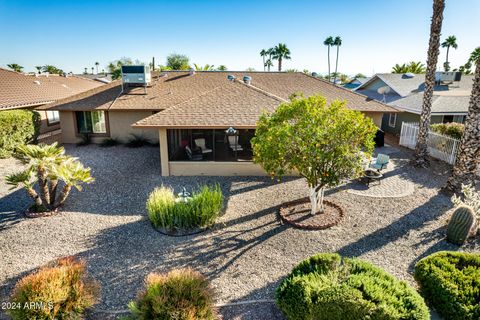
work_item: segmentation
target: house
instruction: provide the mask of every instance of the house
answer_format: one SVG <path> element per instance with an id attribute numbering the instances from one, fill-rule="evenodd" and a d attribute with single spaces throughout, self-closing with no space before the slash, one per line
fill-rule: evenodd
<path id="1" fill-rule="evenodd" d="M 73 76 L 66 76 L 42 74 L 25 74 L 0 68 L 0 113 L 2 110 L 21 109 L 35 109 L 40 115 L 41 120 L 40 135 L 37 139 L 41 142 L 50 142 L 53 135 L 59 135 L 60 125 L 59 112 L 52 110 L 37 110 L 38 107 L 45 106 L 59 100 L 103 85 L 102 83 Z"/>
<path id="2" fill-rule="evenodd" d="M 65 143 L 77 143 L 82 134 L 90 134 L 94 142 L 99 142 L 107 136 L 126 142 L 132 134 L 141 135 L 160 145 L 162 175 L 264 175 L 263 170 L 252 162 L 252 152 L 250 140 L 255 134 L 256 122 L 263 112 L 272 112 L 280 104 L 287 101 L 292 93 L 301 93 L 305 96 L 321 94 L 330 102 L 336 99 L 345 100 L 350 108 L 361 111 L 380 127 L 383 114 L 397 112 L 393 108 L 356 93 L 302 73 L 270 72 L 169 71 L 152 73 L 150 82 L 145 86 L 132 86 L 119 80 L 63 100 L 47 109 L 59 111 L 62 130 L 62 138 Z"/>
<path id="3" fill-rule="evenodd" d="M 402 126 L 402 122 L 419 122 L 422 108 L 425 74 L 376 74 L 365 83 L 356 88 L 356 92 L 363 94 L 371 98 L 384 103 L 405 112 L 399 113 L 386 114 L 383 119 L 382 124 L 382 130 L 399 135 Z M 431 123 L 464 122 L 468 109 L 473 80 L 473 75 L 462 75 L 460 81 L 437 82 L 435 86 L 432 100 L 431 117 Z"/>
<path id="4" fill-rule="evenodd" d="M 347 83 L 342 86 L 345 88 L 353 90 L 363 84 L 370 79 L 366 77 L 355 77 Z"/>

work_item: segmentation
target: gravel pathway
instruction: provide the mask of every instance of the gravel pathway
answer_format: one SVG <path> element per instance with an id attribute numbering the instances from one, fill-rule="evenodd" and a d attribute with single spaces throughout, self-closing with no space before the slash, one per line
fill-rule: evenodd
<path id="1" fill-rule="evenodd" d="M 94 184 L 86 186 L 83 192 L 74 192 L 68 200 L 63 212 L 55 217 L 26 219 L 19 214 L 30 203 L 22 190 L 9 190 L 3 180 L 4 175 L 20 165 L 12 159 L 0 160 L 0 243 L 1 253 L 0 276 L 0 301 L 7 300 L 12 287 L 19 277 L 52 260 L 67 255 L 75 255 L 86 260 L 90 273 L 102 284 L 102 298 L 96 310 L 123 310 L 143 285 L 143 279 L 150 272 L 190 266 L 208 276 L 217 292 L 219 304 L 262 299 L 273 299 L 275 289 L 281 280 L 299 261 L 319 252 L 335 251 L 347 256 L 358 256 L 370 261 L 412 284 L 411 270 L 418 259 L 439 250 L 459 250 L 444 240 L 445 224 L 451 204 L 449 198 L 437 193 L 448 174 L 448 167 L 435 161 L 433 170 L 417 170 L 405 165 L 409 154 L 402 151 L 390 155 L 402 177 L 414 184 L 414 194 L 400 198 L 383 198 L 367 197 L 346 192 L 345 187 L 327 192 L 328 196 L 346 209 L 346 217 L 338 226 L 322 231 L 302 231 L 281 224 L 275 212 L 282 202 L 305 196 L 308 190 L 302 179 L 290 178 L 277 183 L 266 177 L 160 177 L 158 148 L 129 149 L 122 146 L 107 148 L 92 146 L 81 147 L 67 146 L 67 151 L 92 168 L 92 174 L 96 179 Z M 227 198 L 226 211 L 214 229 L 201 234 L 183 237 L 168 237 L 153 230 L 146 217 L 145 203 L 149 193 L 162 183 L 178 190 L 182 187 L 215 182 L 220 184 Z M 272 303 L 224 306 L 220 309 L 226 319 L 281 319 L 281 315 Z M 480 249 L 479 241 L 467 244 L 464 250 L 472 251 Z M 108 318 L 94 313 L 92 318 Z"/>

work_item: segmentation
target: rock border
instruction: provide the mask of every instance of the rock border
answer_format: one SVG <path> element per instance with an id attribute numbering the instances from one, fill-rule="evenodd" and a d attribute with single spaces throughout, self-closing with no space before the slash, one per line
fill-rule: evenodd
<path id="1" fill-rule="evenodd" d="M 344 211 L 343 207 L 333 202 L 328 200 L 324 200 L 324 204 L 328 206 L 332 207 L 339 211 L 339 218 L 333 222 L 325 224 L 314 224 L 316 225 L 309 224 L 305 224 L 296 222 L 286 216 L 286 208 L 292 205 L 308 202 L 310 201 L 308 197 L 307 197 L 283 203 L 282 204 L 279 209 L 279 215 L 282 220 L 283 221 L 291 225 L 296 228 L 300 229 L 309 230 L 320 230 L 327 229 L 336 225 L 343 219 L 344 215 Z"/>
<path id="2" fill-rule="evenodd" d="M 51 211 L 39 212 L 35 212 L 30 210 L 30 208 L 28 208 L 28 209 L 24 211 L 24 215 L 28 218 L 32 219 L 36 218 L 49 217 L 54 215 L 58 213 L 59 212 L 58 208 Z"/>
<path id="3" fill-rule="evenodd" d="M 181 237 L 199 234 L 204 232 L 208 230 L 213 227 L 213 225 L 209 227 L 199 228 L 191 230 L 178 230 L 177 232 L 173 232 L 167 231 L 168 230 L 162 228 L 158 228 L 151 224 L 154 230 L 164 235 L 174 237 Z"/>

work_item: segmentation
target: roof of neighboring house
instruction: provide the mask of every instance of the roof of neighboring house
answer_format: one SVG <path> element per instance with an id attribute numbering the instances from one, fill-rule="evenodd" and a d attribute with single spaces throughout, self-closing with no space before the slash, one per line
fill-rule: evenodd
<path id="1" fill-rule="evenodd" d="M 45 75 L 32 75 L 20 73 L 13 71 L 0 68 L 0 110 L 20 108 L 43 105 L 61 99 L 101 86 L 103 84 L 98 82 L 73 76 Z"/>
<path id="2" fill-rule="evenodd" d="M 384 73 L 376 74 L 359 86 L 356 90 L 359 91 L 363 89 L 368 89 L 368 86 L 377 79 L 381 80 L 399 95 L 402 97 L 409 95 L 413 91 L 419 89 L 424 82 L 425 78 L 425 74 L 416 74 L 412 77 L 409 77 L 404 74 Z"/>
<path id="3" fill-rule="evenodd" d="M 98 74 L 76 74 L 75 76 L 82 78 L 99 81 L 103 83 L 109 83 L 113 81 L 112 76 L 113 75 L 109 73 L 103 74 L 105 73 L 100 73 Z"/>
<path id="4" fill-rule="evenodd" d="M 469 105 L 470 97 L 468 96 L 459 96 L 439 95 L 434 92 L 432 100 L 431 114 L 467 114 Z M 388 104 L 400 108 L 403 110 L 413 113 L 420 114 L 422 109 L 423 97 L 423 92 L 419 93 L 415 93 L 409 96 L 394 101 Z"/>

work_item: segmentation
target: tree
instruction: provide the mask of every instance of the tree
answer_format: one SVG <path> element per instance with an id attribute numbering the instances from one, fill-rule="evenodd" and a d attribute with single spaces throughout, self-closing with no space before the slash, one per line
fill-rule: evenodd
<path id="1" fill-rule="evenodd" d="M 323 212 L 323 197 L 325 188 L 338 185 L 342 180 L 355 177 L 362 171 L 363 158 L 362 151 L 369 155 L 374 151 L 374 135 L 378 129 L 370 118 L 357 111 L 347 108 L 345 102 L 335 101 L 328 105 L 325 98 L 321 96 L 311 96 L 307 98 L 291 97 L 290 103 L 282 103 L 272 115 L 265 114 L 261 116 L 258 122 L 255 136 L 252 140 L 252 145 L 255 162 L 260 164 L 269 175 L 278 179 L 290 172 L 295 172 L 307 180 L 310 191 L 311 213 L 316 215 L 318 204 Z"/>
<path id="2" fill-rule="evenodd" d="M 469 60 L 470 63 L 474 62 L 478 62 L 476 61 L 480 60 L 480 47 L 477 47 L 471 54 Z"/>
<path id="3" fill-rule="evenodd" d="M 22 71 L 24 67 L 18 64 L 14 63 L 10 64 L 7 64 L 7 67 L 11 69 L 16 72 L 22 72 Z"/>
<path id="4" fill-rule="evenodd" d="M 190 70 L 189 59 L 186 55 L 173 53 L 166 57 L 166 66 L 170 68 L 171 68 L 171 70 Z"/>
<path id="5" fill-rule="evenodd" d="M 98 73 L 99 62 L 95 62 L 96 72 L 97 75 Z"/>
<path id="6" fill-rule="evenodd" d="M 277 60 L 278 60 L 278 71 L 282 71 L 282 63 L 283 59 L 287 59 L 285 60 L 291 59 L 290 53 L 291 54 L 290 50 L 287 48 L 286 44 L 280 43 L 278 45 L 274 47 L 272 54 L 272 59 Z"/>
<path id="7" fill-rule="evenodd" d="M 7 175 L 6 180 L 7 184 L 11 185 L 15 188 L 21 185 L 26 189 L 30 197 L 34 200 L 34 205 L 29 209 L 36 212 L 42 212 L 54 210 L 64 203 L 72 186 L 76 187 L 80 190 L 81 183 L 90 183 L 95 180 L 90 176 L 90 169 L 84 167 L 77 159 L 64 155 L 65 151 L 63 147 L 59 147 L 55 143 L 51 145 L 26 145 L 18 147 L 18 153 L 14 156 L 28 167 L 24 170 L 13 174 Z M 58 198 L 56 197 L 58 184 L 60 180 L 65 184 Z M 38 183 L 40 194 L 38 194 L 34 187 L 35 182 Z"/>
<path id="8" fill-rule="evenodd" d="M 114 80 L 119 79 L 121 76 L 121 67 L 124 65 L 132 65 L 133 63 L 132 59 L 127 57 L 123 57 L 119 59 L 111 62 L 108 64 L 109 73 L 111 73 L 113 81 Z M 87 70 L 85 67 L 85 72 L 86 74 Z"/>
<path id="9" fill-rule="evenodd" d="M 221 66 L 217 67 L 217 70 L 220 71 L 227 71 L 228 70 L 226 66 L 224 65 L 219 65 Z"/>
<path id="10" fill-rule="evenodd" d="M 91 67 L 91 73 L 93 76 L 94 72 L 94 67 Z"/>
<path id="11" fill-rule="evenodd" d="M 407 73 L 421 74 L 425 73 L 426 69 L 424 64 L 420 62 L 411 61 L 410 63 L 406 64 L 405 63 L 401 65 L 399 64 L 395 64 L 395 65 L 392 69 L 392 73 L 402 74 Z"/>
<path id="12" fill-rule="evenodd" d="M 51 74 L 58 74 L 60 75 L 64 73 L 64 71 L 63 70 L 56 67 L 52 65 L 45 65 L 42 67 L 42 71 Z"/>
<path id="13" fill-rule="evenodd" d="M 267 68 L 268 72 L 270 72 L 270 69 L 273 65 L 273 63 L 271 59 L 267 59 L 265 63 L 265 65 Z"/>
<path id="14" fill-rule="evenodd" d="M 361 73 L 357 73 L 354 77 L 355 78 L 367 78 L 367 76 Z"/>
<path id="15" fill-rule="evenodd" d="M 88 73 L 87 69 L 89 68 L 85 67 L 84 70 L 83 74 L 88 74 Z"/>
<path id="16" fill-rule="evenodd" d="M 473 61 L 476 65 L 474 80 L 470 100 L 468 112 L 465 123 L 465 128 L 458 151 L 456 161 L 451 175 L 447 182 L 445 189 L 450 191 L 457 192 L 461 190 L 462 184 L 474 184 L 476 179 L 480 163 L 480 56 Z"/>
<path id="17" fill-rule="evenodd" d="M 263 62 L 264 71 L 267 71 L 265 70 L 266 64 L 265 59 L 268 54 L 267 50 L 263 49 L 260 52 L 260 54 L 261 58 L 262 56 Z"/>
<path id="18" fill-rule="evenodd" d="M 41 74 L 42 70 L 43 67 L 41 66 L 35 66 L 35 70 L 36 69 L 38 74 Z"/>
<path id="19" fill-rule="evenodd" d="M 442 48 L 447 48 L 446 56 L 446 60 L 444 64 L 444 69 L 446 72 L 450 70 L 450 67 L 448 59 L 449 55 L 449 51 L 450 47 L 457 49 L 458 45 L 457 46 L 457 41 L 456 37 L 452 35 L 452 36 L 447 37 L 443 43 L 441 44 Z"/>
<path id="20" fill-rule="evenodd" d="M 195 70 L 200 71 L 211 71 L 215 70 L 213 65 L 206 64 L 205 66 L 201 66 L 194 63 L 194 66 Z"/>
<path id="21" fill-rule="evenodd" d="M 342 41 L 340 37 L 338 35 L 334 40 L 333 45 L 337 47 L 336 55 L 336 59 L 335 72 L 337 74 L 338 61 L 339 53 L 339 48 L 342 44 Z M 334 84 L 336 81 L 336 75 L 334 78 Z"/>
<path id="22" fill-rule="evenodd" d="M 340 74 L 339 77 L 340 80 L 342 84 L 344 84 L 350 81 L 350 79 L 348 75 L 344 74 Z"/>
<path id="23" fill-rule="evenodd" d="M 246 71 L 255 71 L 255 68 L 251 67 L 249 67 L 244 70 Z"/>
<path id="24" fill-rule="evenodd" d="M 330 36 L 326 38 L 323 43 L 327 46 L 328 50 L 327 59 L 328 57 L 328 81 L 330 81 L 330 75 L 331 71 L 330 64 L 330 49 L 334 44 L 334 40 L 332 36 Z"/>
<path id="25" fill-rule="evenodd" d="M 425 85 L 422 108 L 420 119 L 419 130 L 415 152 L 414 165 L 424 167 L 429 166 L 428 153 L 428 147 L 427 142 L 430 124 L 433 90 L 435 82 L 435 75 L 439 52 L 441 30 L 443 18 L 443 13 L 445 5 L 445 0 L 433 0 L 433 13 L 431 25 L 426 74 L 425 79 Z"/>

